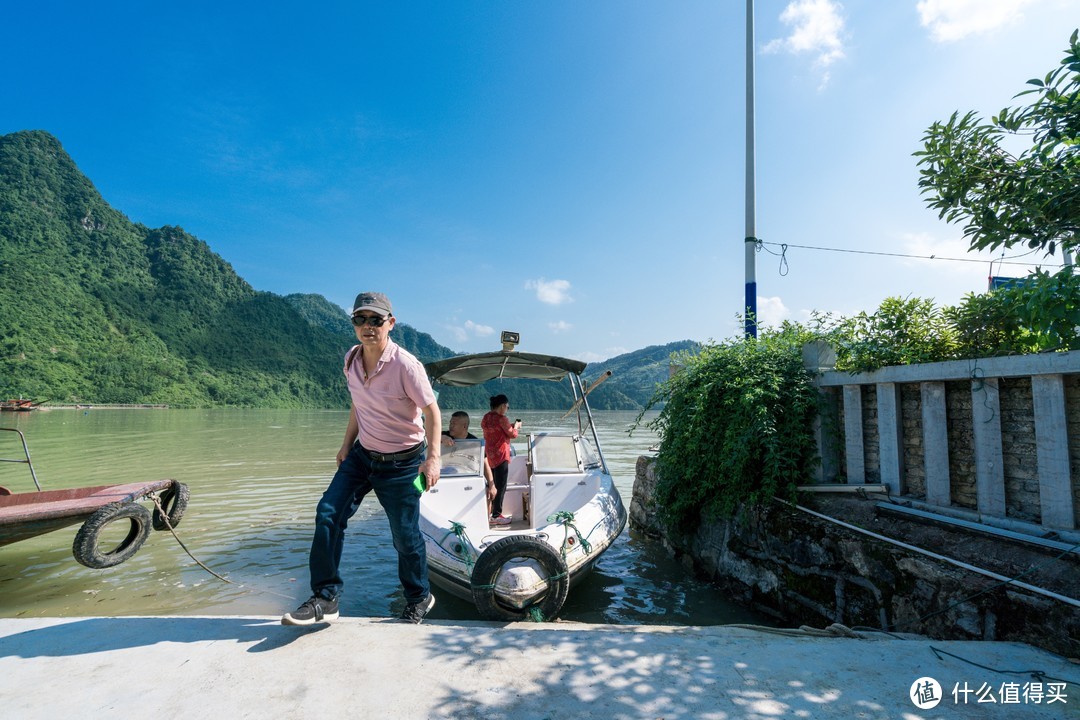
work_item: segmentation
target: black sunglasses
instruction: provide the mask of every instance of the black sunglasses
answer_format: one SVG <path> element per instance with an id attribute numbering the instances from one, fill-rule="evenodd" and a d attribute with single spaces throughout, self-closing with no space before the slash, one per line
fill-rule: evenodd
<path id="1" fill-rule="evenodd" d="M 355 326 L 362 327 L 366 324 L 373 327 L 381 327 L 386 323 L 390 316 L 385 317 L 375 316 L 366 316 L 356 315 L 352 317 L 352 322 Z"/>

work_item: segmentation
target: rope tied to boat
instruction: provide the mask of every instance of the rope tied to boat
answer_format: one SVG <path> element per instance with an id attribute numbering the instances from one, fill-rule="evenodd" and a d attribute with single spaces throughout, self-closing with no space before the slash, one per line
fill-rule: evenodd
<path id="1" fill-rule="evenodd" d="M 451 520 L 451 528 L 443 537 L 438 544 L 444 547 L 443 542 L 451 535 L 455 535 L 458 539 L 462 547 L 462 551 L 456 554 L 461 556 L 470 575 L 475 564 L 475 559 L 470 549 L 472 545 L 466 533 L 465 525 Z"/>
<path id="2" fill-rule="evenodd" d="M 162 504 L 158 493 L 150 493 L 147 497 L 153 502 L 158 511 L 163 522 L 179 545 L 194 562 L 207 572 L 225 583 L 235 585 L 250 592 L 258 592 L 284 598 L 292 599 L 292 596 L 267 589 L 236 583 L 212 570 L 196 557 L 179 537 L 169 518 L 168 514 Z"/>
<path id="3" fill-rule="evenodd" d="M 157 509 L 162 520 L 174 538 L 191 559 L 210 574 L 223 581 L 229 584 L 234 584 L 232 581 L 220 575 L 212 570 L 194 556 L 188 548 L 178 536 L 169 519 L 168 514 L 162 505 L 158 493 L 150 493 L 148 496 L 152 501 Z"/>
<path id="4" fill-rule="evenodd" d="M 566 550 L 570 535 L 570 529 L 573 529 L 579 543 L 585 553 L 590 554 L 592 550 L 591 545 L 576 526 L 573 522 L 575 518 L 574 513 L 569 511 L 559 511 L 547 518 L 547 522 L 552 523 L 558 523 L 563 525 L 565 534 L 562 546 L 562 555 L 565 562 L 567 551 Z"/>

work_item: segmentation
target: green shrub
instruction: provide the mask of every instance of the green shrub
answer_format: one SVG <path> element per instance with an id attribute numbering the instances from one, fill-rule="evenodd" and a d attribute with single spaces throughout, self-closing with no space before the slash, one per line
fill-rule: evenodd
<path id="1" fill-rule="evenodd" d="M 818 394 L 801 362 L 801 341 L 807 332 L 798 325 L 787 325 L 779 331 L 764 333 L 762 338 L 706 346 L 699 354 L 679 357 L 683 369 L 660 386 L 649 407 L 665 403 L 658 417 L 650 424 L 661 437 L 656 494 L 661 520 L 675 533 L 693 533 L 703 513 L 708 517 L 730 515 L 740 504 L 760 504 L 777 495 L 793 497 L 795 485 L 805 481 L 817 460 L 812 428 Z"/>
<path id="2" fill-rule="evenodd" d="M 1052 274 L 1038 269 L 1026 278 L 1024 282 L 1008 289 L 1008 293 L 1012 295 L 1020 322 L 1032 331 L 1035 336 L 1037 351 L 1080 349 L 1080 275 L 1074 274 L 1072 266 L 1067 266 Z"/>
<path id="3" fill-rule="evenodd" d="M 957 346 L 954 329 L 943 311 L 935 306 L 932 300 L 919 298 L 904 299 L 891 297 L 885 299 L 876 311 L 869 316 L 864 312 L 841 321 L 829 338 L 837 351 L 837 369 L 855 372 L 873 370 L 884 366 L 925 363 L 955 358 Z"/>
<path id="4" fill-rule="evenodd" d="M 1038 348 L 1037 335 L 1020 320 L 1019 309 L 1020 302 L 1017 294 L 1010 289 L 1003 288 L 982 294 L 967 293 L 958 306 L 945 308 L 945 316 L 954 327 L 957 344 L 957 357 L 975 358 L 1036 352 Z"/>

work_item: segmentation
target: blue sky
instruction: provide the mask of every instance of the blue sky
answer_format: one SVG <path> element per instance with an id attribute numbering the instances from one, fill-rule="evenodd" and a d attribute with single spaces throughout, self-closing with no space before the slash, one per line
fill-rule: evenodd
<path id="1" fill-rule="evenodd" d="M 0 45 L 0 133 L 37 128 L 54 134 L 111 205 L 147 226 L 180 225 L 209 244 L 257 289 L 283 294 L 311 291 L 347 307 L 359 290 L 383 290 L 400 318 L 458 352 L 496 349 L 499 329 L 521 331 L 521 349 L 594 360 L 670 340 L 731 338 L 743 302 L 745 2 L 683 0 L 348 2 L 36 2 L 5 8 Z M 756 0 L 757 236 L 768 243 L 977 260 L 956 262 L 825 251 L 772 245 L 755 257 L 761 322 L 806 319 L 812 310 L 845 315 L 874 310 L 885 296 L 917 296 L 955 305 L 966 292 L 984 292 L 993 254 L 969 254 L 959 227 L 940 222 L 919 196 L 914 153 L 927 126 L 957 110 L 993 115 L 1032 79 L 1055 68 L 1080 17 L 1080 0 Z M 994 274 L 1023 275 L 1027 265 L 994 266 Z"/>

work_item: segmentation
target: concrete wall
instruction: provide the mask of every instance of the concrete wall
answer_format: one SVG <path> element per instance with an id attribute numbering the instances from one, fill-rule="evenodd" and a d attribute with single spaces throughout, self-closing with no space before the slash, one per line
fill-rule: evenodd
<path id="1" fill-rule="evenodd" d="M 823 462 L 818 482 L 887 483 L 893 494 L 940 506 L 972 511 L 986 517 L 1020 521 L 1052 530 L 1077 530 L 1080 517 L 1080 351 L 1064 353 L 901 366 L 854 374 L 826 371 L 817 376 L 829 413 L 838 420 L 825 424 L 819 440 Z"/>

